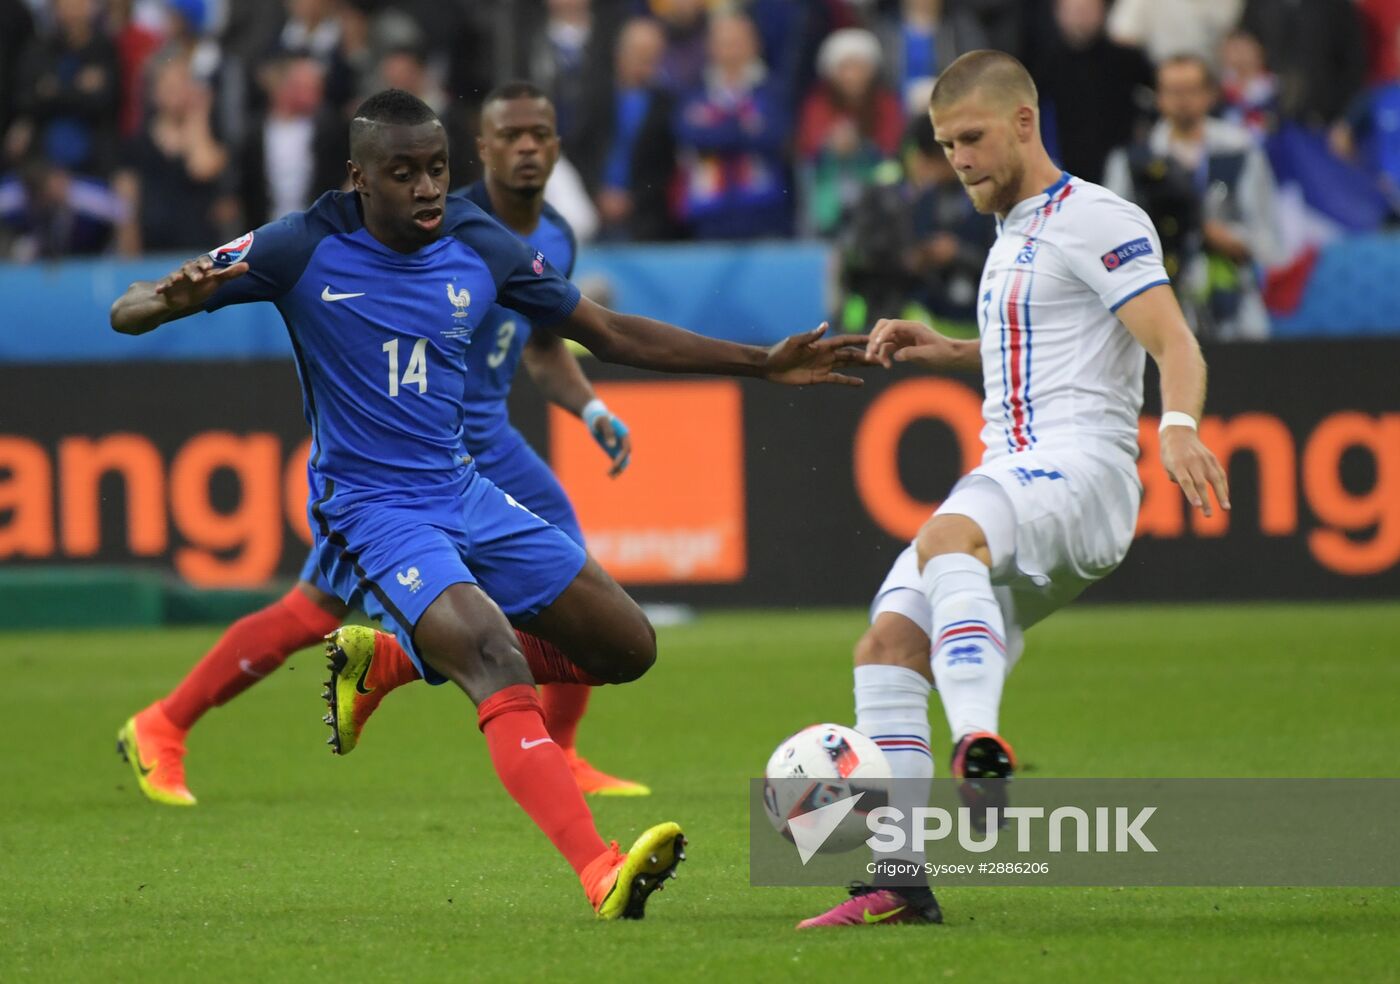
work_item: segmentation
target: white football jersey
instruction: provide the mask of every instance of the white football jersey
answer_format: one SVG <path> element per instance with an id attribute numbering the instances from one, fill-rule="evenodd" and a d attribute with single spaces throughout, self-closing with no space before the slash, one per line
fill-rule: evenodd
<path id="1" fill-rule="evenodd" d="M 1154 285 L 1170 283 L 1162 263 L 1160 238 L 1143 210 L 1103 187 L 1065 174 L 1039 196 L 1018 203 L 1000 223 L 980 283 L 978 317 L 986 399 L 983 407 L 985 462 L 1032 448 L 1122 452 L 1135 461 L 1146 353 L 1113 313 L 1125 302 Z"/>

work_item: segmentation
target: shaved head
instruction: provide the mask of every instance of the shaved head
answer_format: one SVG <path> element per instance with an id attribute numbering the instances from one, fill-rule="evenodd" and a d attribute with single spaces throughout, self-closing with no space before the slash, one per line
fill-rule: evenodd
<path id="1" fill-rule="evenodd" d="M 441 129 L 440 121 L 430 107 L 419 98 L 403 90 L 389 89 L 372 95 L 359 105 L 350 124 L 350 155 L 353 162 L 365 164 L 383 157 L 385 153 L 384 138 L 391 128 L 433 125 Z"/>
<path id="2" fill-rule="evenodd" d="M 930 110 L 935 113 L 976 94 L 993 103 L 1010 107 L 1021 105 L 1038 106 L 1038 93 L 1029 73 L 1021 62 L 1007 53 L 993 50 L 974 50 L 964 54 L 951 63 L 946 70 L 939 75 L 930 99 Z"/>

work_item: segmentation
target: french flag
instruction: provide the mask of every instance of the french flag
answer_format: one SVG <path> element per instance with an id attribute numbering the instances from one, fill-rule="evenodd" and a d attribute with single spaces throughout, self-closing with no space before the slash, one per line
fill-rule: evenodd
<path id="1" fill-rule="evenodd" d="M 1376 182 L 1365 171 L 1332 155 L 1323 133 L 1296 124 L 1286 123 L 1267 139 L 1265 148 L 1278 185 L 1277 210 L 1284 260 L 1267 272 L 1263 295 L 1270 314 L 1287 316 L 1298 310 L 1319 257 L 1327 245 L 1343 236 L 1373 232 L 1381 226 L 1389 207 Z"/>

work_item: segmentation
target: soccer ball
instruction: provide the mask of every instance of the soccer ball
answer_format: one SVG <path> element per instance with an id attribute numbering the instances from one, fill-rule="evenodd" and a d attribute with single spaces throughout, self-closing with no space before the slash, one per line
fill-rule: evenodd
<path id="1" fill-rule="evenodd" d="M 865 819 L 870 811 L 888 804 L 888 782 L 893 774 L 883 753 L 871 739 L 850 728 L 830 723 L 809 726 L 784 740 L 772 754 L 765 769 L 764 808 L 776 831 L 793 841 L 792 824 L 813 811 L 856 795 L 861 797 L 819 849 L 824 853 L 839 853 L 857 848 L 870 836 Z"/>

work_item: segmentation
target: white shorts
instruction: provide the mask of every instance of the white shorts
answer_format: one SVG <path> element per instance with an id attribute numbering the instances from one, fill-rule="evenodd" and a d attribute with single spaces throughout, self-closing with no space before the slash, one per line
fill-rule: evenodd
<path id="1" fill-rule="evenodd" d="M 1135 468 L 1128 462 L 1116 463 L 1080 452 L 1031 450 L 1000 458 L 977 468 L 962 478 L 934 515 L 963 515 L 977 523 L 986 537 L 992 562 L 991 579 L 1007 630 L 1008 667 L 1021 655 L 1023 632 L 1075 598 L 1089 585 L 1107 575 L 1122 562 L 1133 539 L 1142 492 Z M 932 613 L 921 584 L 915 548 L 912 544 L 899 555 L 871 604 L 871 619 L 886 611 L 902 614 L 932 636 Z"/>

